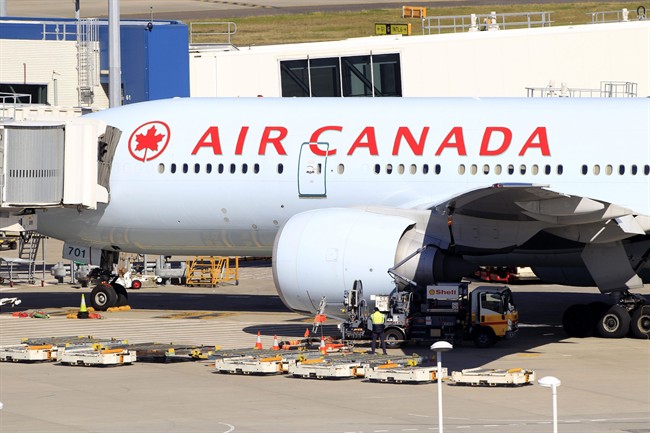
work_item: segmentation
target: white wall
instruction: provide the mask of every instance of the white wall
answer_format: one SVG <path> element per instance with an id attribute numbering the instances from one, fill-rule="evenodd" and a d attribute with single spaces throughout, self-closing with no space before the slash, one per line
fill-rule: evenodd
<path id="1" fill-rule="evenodd" d="M 14 40 L 0 39 L 0 82 L 4 83 L 31 84 L 46 84 L 48 89 L 48 102 L 53 105 L 73 107 L 79 106 L 77 89 L 78 83 L 76 41 Z M 95 86 L 94 90 L 95 98 L 92 106 L 96 108 L 104 108 L 108 106 L 108 99 L 101 86 Z M 55 81 L 56 80 L 57 95 L 55 95 Z"/>
<path id="2" fill-rule="evenodd" d="M 564 83 L 571 88 L 600 88 L 600 81 L 625 81 L 638 83 L 638 96 L 650 96 L 650 20 L 620 23 L 448 34 L 438 35 L 401 37 L 392 36 L 361 38 L 332 42 L 243 47 L 238 50 L 226 51 L 206 48 L 190 51 L 190 91 L 192 96 L 280 96 L 279 60 L 326 57 L 344 55 L 376 54 L 401 52 L 403 96 L 526 96 L 526 87 L 546 87 L 552 79 L 557 87 Z"/>

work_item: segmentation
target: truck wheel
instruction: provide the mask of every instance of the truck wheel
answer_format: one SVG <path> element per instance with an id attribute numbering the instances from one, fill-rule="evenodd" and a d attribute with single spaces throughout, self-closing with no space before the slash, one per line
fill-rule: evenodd
<path id="1" fill-rule="evenodd" d="M 98 311 L 105 311 L 109 308 L 115 306 L 117 301 L 117 294 L 115 290 L 112 286 L 107 283 L 100 283 L 92 290 L 90 298 L 90 302 L 93 308 Z"/>
<path id="2" fill-rule="evenodd" d="M 650 306 L 640 306 L 633 313 L 631 318 L 630 329 L 634 337 L 642 339 L 650 339 Z"/>
<path id="3" fill-rule="evenodd" d="M 562 322 L 563 328 L 569 337 L 585 338 L 592 335 L 595 321 L 593 321 L 590 308 L 584 304 L 574 304 L 566 309 L 563 315 Z"/>
<path id="4" fill-rule="evenodd" d="M 474 345 L 479 348 L 487 348 L 495 344 L 497 340 L 495 335 L 491 328 L 484 327 L 480 327 L 477 331 L 476 329 L 473 339 Z"/>
<path id="5" fill-rule="evenodd" d="M 387 348 L 395 349 L 400 347 L 403 343 L 405 338 L 404 334 L 401 330 L 394 328 L 390 328 L 385 331 L 385 341 Z"/>
<path id="6" fill-rule="evenodd" d="M 626 336 L 630 327 L 631 318 L 627 310 L 620 305 L 614 305 L 608 309 L 606 313 L 599 319 L 596 326 L 599 333 L 602 337 L 609 338 L 622 338 Z"/>
<path id="7" fill-rule="evenodd" d="M 118 284 L 114 284 L 113 287 L 115 291 L 117 296 L 117 300 L 116 301 L 115 306 L 123 306 L 128 305 L 128 293 L 127 291 L 122 285 Z"/>

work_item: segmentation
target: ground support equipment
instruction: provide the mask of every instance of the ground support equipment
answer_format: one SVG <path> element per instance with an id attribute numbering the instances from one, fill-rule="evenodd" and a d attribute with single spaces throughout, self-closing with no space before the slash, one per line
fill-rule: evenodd
<path id="1" fill-rule="evenodd" d="M 358 378 L 365 377 L 366 373 L 369 369 L 387 366 L 394 368 L 416 365 L 422 362 L 422 358 L 416 355 L 412 356 L 401 355 L 391 356 L 375 354 L 353 353 L 346 353 L 344 354 L 333 354 L 323 357 L 315 359 L 299 359 L 289 364 L 288 373 L 295 377 L 304 378 L 327 379 Z"/>
<path id="2" fill-rule="evenodd" d="M 520 386 L 533 384 L 535 380 L 535 372 L 532 370 L 517 368 L 506 370 L 477 368 L 465 369 L 459 372 L 456 371 L 452 372 L 452 382 L 457 385 L 484 386 Z"/>
<path id="3" fill-rule="evenodd" d="M 59 358 L 61 365 L 80 366 L 108 366 L 129 365 L 136 361 L 136 352 L 121 348 L 108 348 L 79 347 L 75 348 L 66 348 Z"/>
<path id="4" fill-rule="evenodd" d="M 416 366 L 411 367 L 409 366 L 393 368 L 387 368 L 384 366 L 376 366 L 365 370 L 365 378 L 373 382 L 396 383 L 408 383 L 412 384 L 419 383 L 428 383 L 438 381 L 437 366 L 420 367 Z M 447 368 L 442 368 L 441 379 L 447 377 Z"/>
<path id="5" fill-rule="evenodd" d="M 20 345 L 2 346 L 0 348 L 0 361 L 13 362 L 42 362 L 55 361 L 58 348 L 50 344 L 39 345 L 21 344 Z"/>
<path id="6" fill-rule="evenodd" d="M 318 358 L 322 355 L 316 350 L 270 350 L 248 349 L 236 349 L 227 351 L 217 351 L 210 357 L 215 359 L 215 368 L 217 372 L 222 373 L 251 375 L 249 374 L 262 375 L 287 373 L 289 364 L 297 359 L 309 359 Z"/>

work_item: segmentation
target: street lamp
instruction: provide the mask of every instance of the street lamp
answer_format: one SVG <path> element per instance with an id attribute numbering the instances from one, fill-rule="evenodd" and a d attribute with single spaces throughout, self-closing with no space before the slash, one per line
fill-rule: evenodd
<path id="1" fill-rule="evenodd" d="M 443 433 L 443 418 L 442 395 L 442 352 L 450 351 L 453 347 L 448 341 L 438 341 L 432 344 L 430 348 L 436 352 L 437 366 L 438 397 L 438 407 L 439 429 L 439 433 Z"/>
<path id="2" fill-rule="evenodd" d="M 548 387 L 552 388 L 552 404 L 553 426 L 553 432 L 556 433 L 558 432 L 557 419 L 557 387 L 561 385 L 561 381 L 555 377 L 551 376 L 546 376 L 538 380 L 539 384 L 544 387 Z"/>

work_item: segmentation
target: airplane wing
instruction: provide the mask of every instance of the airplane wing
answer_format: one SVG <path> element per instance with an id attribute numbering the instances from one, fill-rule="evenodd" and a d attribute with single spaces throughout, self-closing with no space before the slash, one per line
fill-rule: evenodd
<path id="1" fill-rule="evenodd" d="M 555 192 L 543 185 L 527 184 L 495 184 L 489 187 L 473 190 L 449 199 L 431 208 L 432 212 L 448 217 L 451 237 L 450 244 L 456 254 L 489 254 L 498 251 L 513 250 L 521 246 L 542 231 L 560 238 L 585 245 L 580 255 L 590 274 L 601 289 L 642 286 L 642 281 L 636 274 L 622 241 L 635 236 L 650 233 L 650 220 L 648 216 L 635 214 L 632 210 L 607 202 Z"/>

